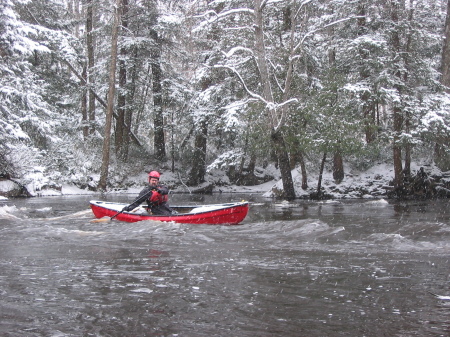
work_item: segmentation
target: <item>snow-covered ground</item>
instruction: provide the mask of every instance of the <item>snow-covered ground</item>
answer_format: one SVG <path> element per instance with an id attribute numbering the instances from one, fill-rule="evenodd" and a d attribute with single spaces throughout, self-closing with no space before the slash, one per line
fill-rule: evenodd
<path id="1" fill-rule="evenodd" d="M 385 196 L 386 188 L 393 179 L 393 168 L 391 164 L 380 164 L 363 171 L 359 171 L 346 167 L 345 172 L 345 178 L 340 184 L 336 184 L 332 176 L 331 170 L 325 170 L 322 181 L 322 192 L 335 199 L 350 198 L 380 198 Z M 230 184 L 227 176 L 221 171 L 208 172 L 206 185 L 213 183 L 215 187 L 212 192 L 239 193 L 255 193 L 270 197 L 276 197 L 276 190 L 282 190 L 283 185 L 278 171 L 272 166 L 265 169 L 264 174 L 269 174 L 275 178 L 271 181 L 256 186 L 241 186 Z M 52 189 L 49 178 L 44 176 L 40 170 L 36 170 L 34 174 L 27 177 L 29 182 L 26 186 L 31 195 L 38 196 L 81 195 L 93 194 L 97 192 L 82 189 L 70 184 L 65 184 Z M 301 189 L 301 171 L 297 168 L 292 171 L 292 175 L 297 196 L 301 198 L 306 197 L 317 190 L 318 174 L 308 173 L 308 190 Z M 173 193 L 188 193 L 196 188 L 187 186 L 178 173 L 162 172 L 161 182 L 169 186 Z M 143 171 L 127 179 L 128 188 L 118 188 L 108 191 L 108 193 L 121 193 L 138 194 L 147 182 L 147 173 Z M 0 182 L 0 193 L 12 189 L 12 181 L 5 180 Z M 441 173 L 437 168 L 430 166 L 425 166 L 425 171 L 430 175 Z M 413 176 L 420 169 L 421 165 L 413 164 L 411 168 Z M 0 200 L 7 199 L 0 196 Z"/>

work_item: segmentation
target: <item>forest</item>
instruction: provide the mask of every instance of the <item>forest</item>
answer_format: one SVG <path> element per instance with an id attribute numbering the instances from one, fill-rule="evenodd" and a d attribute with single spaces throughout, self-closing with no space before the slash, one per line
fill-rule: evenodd
<path id="1" fill-rule="evenodd" d="M 69 184 L 93 191 L 124 189 L 139 183 L 131 178 L 154 169 L 177 178 L 173 183 L 187 186 L 256 185 L 271 179 L 269 167 L 274 167 L 281 183 L 276 195 L 290 200 L 299 197 L 299 190 L 312 190 L 317 198 L 322 194 L 321 178 L 325 170 L 331 172 L 336 185 L 346 180 L 348 167 L 364 170 L 386 162 L 394 171 L 389 192 L 399 197 L 411 192 L 412 164 L 429 165 L 444 173 L 450 170 L 450 39 L 449 0 L 172 0 L 3 0 L 0 5 L 0 179 L 17 183 L 29 191 Z M 307 185 L 311 175 L 317 179 L 317 186 Z M 293 180 L 293 172 L 301 177 L 300 184 Z M 214 178 L 219 171 L 224 173 L 219 182 Z"/>

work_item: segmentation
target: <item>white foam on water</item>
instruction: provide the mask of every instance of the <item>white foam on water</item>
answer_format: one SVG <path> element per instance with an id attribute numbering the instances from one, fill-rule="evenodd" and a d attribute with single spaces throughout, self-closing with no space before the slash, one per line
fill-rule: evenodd
<path id="1" fill-rule="evenodd" d="M 138 288 L 136 289 L 130 290 L 131 292 L 136 293 L 151 293 L 154 291 L 148 288 Z"/>
<path id="2" fill-rule="evenodd" d="M 283 201 L 280 203 L 276 203 L 273 205 L 277 208 L 287 208 L 298 207 L 298 204 L 289 202 L 290 201 Z"/>
<path id="3" fill-rule="evenodd" d="M 326 201 L 321 201 L 317 203 L 319 204 L 340 204 L 341 202 L 337 200 L 324 200 Z"/>
<path id="4" fill-rule="evenodd" d="M 429 241 L 419 241 L 408 238 L 400 234 L 396 233 L 377 233 L 369 236 L 368 239 L 379 245 L 382 250 L 381 245 L 384 245 L 391 249 L 402 251 L 421 251 L 446 252 L 450 252 L 450 243 L 446 241 L 437 241 L 433 242 Z"/>
<path id="5" fill-rule="evenodd" d="M 6 205 L 1 207 L 0 208 L 0 219 L 18 220 L 22 218 L 20 218 L 12 214 L 12 213 L 16 213 L 20 211 L 16 206 L 10 206 Z"/>
<path id="6" fill-rule="evenodd" d="M 60 234 L 74 234 L 80 236 L 92 236 L 105 234 L 107 232 L 91 231 L 85 231 L 76 229 L 56 228 L 55 229 L 55 233 Z"/>
<path id="7" fill-rule="evenodd" d="M 435 297 L 439 299 L 440 300 L 446 301 L 450 301 L 450 296 L 442 295 L 435 294 L 431 292 L 428 293 L 432 294 Z"/>
<path id="8" fill-rule="evenodd" d="M 93 217 L 91 209 L 88 209 L 81 211 L 65 215 L 56 217 L 47 218 L 37 219 L 38 220 L 43 220 L 50 221 L 67 219 L 76 218 L 89 218 Z"/>
<path id="9" fill-rule="evenodd" d="M 35 209 L 36 212 L 38 212 L 42 213 L 49 212 L 52 210 L 52 207 L 43 207 L 45 208 Z"/>
<path id="10" fill-rule="evenodd" d="M 372 200 L 365 203 L 365 205 L 374 206 L 385 206 L 389 205 L 388 201 L 387 201 L 384 199 L 379 199 L 375 200 Z"/>

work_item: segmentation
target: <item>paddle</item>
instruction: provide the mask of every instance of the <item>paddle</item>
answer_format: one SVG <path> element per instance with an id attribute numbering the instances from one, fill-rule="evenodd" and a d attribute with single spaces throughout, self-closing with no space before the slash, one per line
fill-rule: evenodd
<path id="1" fill-rule="evenodd" d="M 111 217 L 104 217 L 100 219 L 95 219 L 91 221 L 91 223 L 106 222 L 108 222 L 112 220 L 120 214 L 124 212 L 124 209 L 123 209 Z M 141 203 L 157 188 L 153 188 L 148 192 L 140 197 L 139 197 L 134 201 L 129 205 L 131 205 L 137 202 Z"/>

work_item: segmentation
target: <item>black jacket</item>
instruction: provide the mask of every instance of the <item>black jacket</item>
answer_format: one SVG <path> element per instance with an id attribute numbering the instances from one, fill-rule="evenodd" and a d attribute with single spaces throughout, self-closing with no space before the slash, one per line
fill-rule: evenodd
<path id="1" fill-rule="evenodd" d="M 150 185 L 141 190 L 138 197 L 130 206 L 126 207 L 131 210 L 137 207 L 146 200 L 147 202 L 149 211 L 155 215 L 168 215 L 172 214 L 172 210 L 167 203 L 169 191 L 167 187 L 163 185 L 151 186 Z"/>

